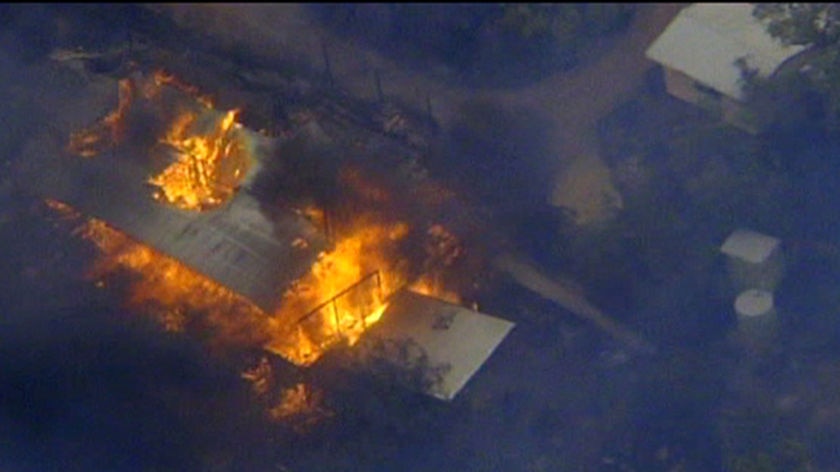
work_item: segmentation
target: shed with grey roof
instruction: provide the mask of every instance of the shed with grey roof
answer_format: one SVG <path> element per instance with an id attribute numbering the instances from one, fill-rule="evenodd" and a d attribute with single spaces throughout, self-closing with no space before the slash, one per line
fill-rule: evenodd
<path id="1" fill-rule="evenodd" d="M 748 110 L 738 60 L 744 60 L 749 67 L 756 70 L 759 77 L 769 77 L 778 71 L 782 66 L 807 48 L 803 46 L 785 45 L 767 32 L 765 24 L 753 16 L 754 5 L 749 3 L 695 3 L 683 9 L 646 51 L 647 57 L 661 65 L 664 71 L 666 89 L 671 95 L 706 109 L 731 124 L 752 133 L 759 131 L 759 126 Z"/>

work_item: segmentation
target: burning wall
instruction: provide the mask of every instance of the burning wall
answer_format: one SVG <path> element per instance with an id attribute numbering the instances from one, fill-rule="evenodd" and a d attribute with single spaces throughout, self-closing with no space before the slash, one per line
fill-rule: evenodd
<path id="1" fill-rule="evenodd" d="M 218 207 L 231 198 L 248 172 L 252 159 L 249 155 L 247 135 L 239 132 L 242 127 L 236 121 L 237 109 L 221 113 L 215 110 L 210 99 L 199 94 L 194 87 L 181 83 L 165 72 L 158 71 L 149 78 L 138 76 L 119 80 L 119 102 L 117 107 L 91 128 L 72 133 L 68 145 L 68 152 L 84 157 L 93 157 L 124 144 L 132 121 L 131 113 L 138 107 L 153 108 L 154 119 L 159 121 L 163 131 L 157 139 L 157 146 L 149 152 L 165 155 L 171 163 L 155 175 L 149 177 L 148 182 L 155 187 L 154 198 L 186 210 L 201 211 Z M 181 95 L 187 93 L 188 100 Z"/>
<path id="2" fill-rule="evenodd" d="M 436 277 L 416 278 L 433 266 L 414 263 L 402 249 L 408 239 L 422 240 L 423 258 L 449 264 L 459 253 L 457 240 L 441 226 L 413 228 L 400 219 L 387 218 L 366 205 L 383 203 L 389 196 L 371 184 L 355 178 L 344 195 L 354 210 L 334 226 L 333 247 L 321 252 L 306 274 L 285 290 L 274 310 L 268 310 L 176 258 L 146 245 L 116 229 L 107 222 L 92 217 L 85 222 L 79 233 L 96 244 L 101 254 L 89 275 L 102 283 L 115 273 L 127 271 L 137 276 L 130 289 L 129 303 L 156 316 L 165 329 L 180 331 L 196 325 L 209 334 L 213 343 L 263 347 L 299 365 L 309 365 L 338 342 L 354 344 L 365 329 L 376 322 L 385 310 L 388 296 L 411 282 L 422 293 L 444 293 Z M 69 152 L 87 158 L 108 159 L 105 150 L 118 150 L 127 145 L 133 135 L 131 116 L 135 107 L 151 110 L 159 126 L 158 136 L 146 150 L 152 163 L 163 154 L 166 167 L 149 175 L 146 182 L 154 187 L 152 195 L 159 203 L 181 211 L 211 214 L 226 205 L 248 178 L 255 162 L 245 131 L 236 122 L 236 110 L 223 113 L 213 110 L 211 99 L 166 74 L 158 73 L 148 79 L 137 77 L 119 81 L 119 106 L 91 128 L 71 134 Z M 296 237 L 286 250 L 306 249 L 310 241 Z"/>

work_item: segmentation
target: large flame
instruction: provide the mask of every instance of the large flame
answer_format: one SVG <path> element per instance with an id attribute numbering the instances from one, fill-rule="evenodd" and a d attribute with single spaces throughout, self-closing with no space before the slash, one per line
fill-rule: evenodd
<path id="1" fill-rule="evenodd" d="M 205 134 L 195 132 L 199 116 L 193 112 L 185 112 L 177 117 L 161 141 L 174 149 L 176 153 L 176 160 L 159 174 L 151 178 L 149 182 L 161 190 L 154 194 L 155 198 L 165 201 L 182 209 L 199 211 L 216 207 L 232 197 L 241 179 L 245 174 L 248 160 L 241 142 L 235 132 L 240 126 L 235 120 L 237 111 L 233 110 L 226 113 L 222 119 L 215 123 L 210 132 Z"/>
<path id="2" fill-rule="evenodd" d="M 276 318 L 298 320 L 289 336 L 275 339 L 267 348 L 299 364 L 306 365 L 311 363 L 339 340 L 353 345 L 366 328 L 379 320 L 387 306 L 386 301 L 387 296 L 404 284 L 405 280 L 392 256 L 395 244 L 408 234 L 408 226 L 401 222 L 391 224 L 377 223 L 368 218 L 360 217 L 354 228 L 337 241 L 333 250 L 321 254 L 309 272 L 284 294 Z"/>
<path id="3" fill-rule="evenodd" d="M 276 313 L 266 313 L 248 300 L 214 281 L 192 270 L 178 261 L 132 239 L 98 219 L 87 219 L 76 232 L 97 246 L 100 254 L 87 275 L 104 286 L 112 275 L 127 271 L 136 275 L 129 287 L 128 304 L 149 313 L 168 331 L 183 331 L 190 326 L 200 327 L 213 345 L 225 346 L 261 346 L 299 365 L 310 365 L 338 343 L 353 345 L 367 328 L 378 321 L 387 307 L 387 297 L 407 282 L 401 263 L 392 261 L 393 245 L 406 235 L 408 227 L 405 223 L 379 224 L 363 220 L 356 230 L 336 243 L 334 250 L 322 254 L 309 272 L 287 291 Z M 455 295 L 448 292 L 431 278 L 423 278 L 411 287 L 421 292 L 452 299 Z M 63 218 L 80 217 L 71 207 L 57 202 L 49 202 L 51 207 L 63 213 Z"/>
<path id="4" fill-rule="evenodd" d="M 160 112 L 158 118 L 168 120 L 164 125 L 166 131 L 158 139 L 165 153 L 172 154 L 172 163 L 161 172 L 149 178 L 148 182 L 158 189 L 153 195 L 156 199 L 186 210 L 201 211 L 219 206 L 232 197 L 245 175 L 251 162 L 241 125 L 236 122 L 237 110 L 232 110 L 220 115 L 214 108 L 209 97 L 200 94 L 197 88 L 180 81 L 164 71 L 156 71 L 150 79 L 128 78 L 118 81 L 119 101 L 116 109 L 90 128 L 71 134 L 68 151 L 83 157 L 92 157 L 122 144 L 125 136 L 127 118 L 133 105 L 140 99 L 153 103 Z M 187 100 L 164 100 L 164 86 L 180 92 Z"/>
<path id="5" fill-rule="evenodd" d="M 224 345 L 252 346 L 256 343 L 266 342 L 271 334 L 268 319 L 262 311 L 251 302 L 219 284 L 190 269 L 176 260 L 162 254 L 147 246 L 136 242 L 121 232 L 96 219 L 89 219 L 79 228 L 78 233 L 95 244 L 100 249 L 100 256 L 88 272 L 89 278 L 104 283 L 112 275 L 126 270 L 137 275 L 131 284 L 128 303 L 153 315 L 167 331 L 183 331 L 191 320 L 215 335 L 211 341 Z"/>
<path id="6" fill-rule="evenodd" d="M 384 222 L 369 213 L 359 214 L 335 239 L 332 249 L 321 254 L 310 270 L 285 293 L 276 313 L 266 313 L 248 300 L 170 257 L 135 241 L 100 220 L 87 219 L 78 232 L 97 246 L 101 253 L 88 274 L 102 285 L 115 273 L 127 271 L 135 275 L 129 287 L 129 304 L 154 315 L 166 331 L 184 331 L 195 327 L 213 343 L 223 345 L 261 346 L 299 365 L 310 365 L 338 343 L 354 344 L 365 330 L 380 319 L 386 310 L 388 296 L 411 281 L 407 261 L 400 256 L 398 246 L 411 230 L 405 222 Z M 169 86 L 189 94 L 198 105 L 170 107 L 164 135 L 158 140 L 176 155 L 173 163 L 148 181 L 157 187 L 156 199 L 186 210 L 204 210 L 218 206 L 233 196 L 250 163 L 247 146 L 241 141 L 241 126 L 236 123 L 236 110 L 220 113 L 215 111 L 209 98 L 165 73 L 156 73 L 150 81 L 120 81 L 120 102 L 118 108 L 90 131 L 72 135 L 70 147 L 78 155 L 91 156 L 102 150 L 102 143 L 115 147 L 124 137 L 124 119 L 135 97 L 163 104 L 162 86 Z M 441 226 L 435 225 L 427 230 L 427 258 L 447 265 L 460 254 L 457 240 Z M 363 198 L 379 202 L 386 201 L 389 195 L 369 187 L 362 175 L 351 173 L 343 176 Z M 427 277 L 415 282 L 413 289 L 455 301 L 458 296 L 446 291 L 439 278 Z M 305 213 L 315 220 L 326 223 L 321 209 L 308 209 Z M 53 207 L 68 215 L 72 210 L 65 206 L 54 202 Z"/>
<path id="7" fill-rule="evenodd" d="M 160 173 L 150 178 L 148 182 L 159 189 L 153 194 L 157 200 L 166 202 L 184 210 L 201 211 L 217 207 L 232 197 L 247 172 L 250 161 L 240 124 L 235 121 L 239 110 L 230 110 L 221 116 L 214 110 L 212 100 L 199 92 L 197 87 L 183 82 L 164 71 L 156 71 L 143 88 L 144 98 L 160 102 L 164 85 L 170 87 L 192 98 L 195 102 L 178 110 L 168 125 L 165 133 L 159 141 L 175 154 L 173 162 Z"/>

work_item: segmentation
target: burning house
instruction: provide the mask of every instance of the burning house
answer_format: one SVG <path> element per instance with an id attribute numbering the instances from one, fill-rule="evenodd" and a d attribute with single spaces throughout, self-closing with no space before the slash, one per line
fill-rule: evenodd
<path id="1" fill-rule="evenodd" d="M 381 347 L 411 344 L 415 353 L 400 361 L 413 365 L 422 358 L 436 378 L 420 388 L 437 398 L 452 399 L 510 331 L 513 324 L 439 299 L 446 293 L 433 273 L 459 255 L 458 240 L 440 224 L 429 223 L 417 228 L 397 217 L 384 218 L 376 206 L 398 208 L 387 192 L 370 183 L 360 168 L 332 166 L 343 159 L 363 161 L 369 149 L 356 146 L 332 124 L 321 125 L 312 118 L 279 138 L 251 130 L 238 122 L 238 110 L 216 110 L 212 99 L 167 73 L 136 73 L 118 81 L 102 77 L 63 82 L 66 105 L 56 110 L 52 123 L 24 145 L 18 170 L 19 180 L 58 210 L 85 220 L 78 232 L 98 247 L 100 255 L 88 274 L 101 285 L 116 271 L 132 274 L 129 302 L 155 315 L 165 329 L 179 332 L 196 323 L 224 336 L 225 342 L 263 348 L 298 366 L 310 366 L 334 346 L 357 344 L 370 355 L 394 359 L 394 352 Z M 312 190 L 313 199 L 288 199 L 296 183 Z M 378 151 L 388 153 L 387 145 L 380 143 Z"/>

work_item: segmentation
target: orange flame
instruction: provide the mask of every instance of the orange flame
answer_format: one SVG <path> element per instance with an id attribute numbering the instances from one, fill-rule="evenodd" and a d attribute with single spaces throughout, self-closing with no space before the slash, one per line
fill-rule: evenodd
<path id="1" fill-rule="evenodd" d="M 308 428 L 329 417 L 333 416 L 333 412 L 323 406 L 323 398 L 321 392 L 304 383 L 297 383 L 290 387 L 277 391 L 276 378 L 271 365 L 267 357 L 262 357 L 256 365 L 246 369 L 242 372 L 241 377 L 250 383 L 254 394 L 266 404 L 266 412 L 269 419 L 278 422 L 290 423 L 295 430 L 302 433 Z"/>
<path id="2" fill-rule="evenodd" d="M 387 297 L 408 282 L 407 262 L 398 255 L 397 245 L 410 231 L 404 222 L 384 223 L 362 214 L 328 252 L 322 253 L 307 275 L 298 280 L 284 295 L 276 312 L 268 314 L 243 297 L 175 260 L 131 239 L 97 219 L 87 220 L 80 231 L 81 235 L 96 244 L 101 254 L 88 275 L 99 281 L 115 272 L 128 271 L 138 275 L 129 288 L 129 304 L 152 313 L 167 331 L 184 331 L 195 325 L 211 335 L 211 342 L 226 345 L 261 346 L 299 365 L 310 365 L 338 342 L 353 345 L 367 328 L 381 318 L 387 307 Z M 177 151 L 176 161 L 148 181 L 159 188 L 156 198 L 183 209 L 204 210 L 221 204 L 232 197 L 250 161 L 246 147 L 239 138 L 236 110 L 227 112 L 220 118 L 207 97 L 201 97 L 196 88 L 182 83 L 169 74 L 160 72 L 140 86 L 143 98 L 159 100 L 161 86 L 170 85 L 195 97 L 201 105 L 175 114 L 160 141 Z M 448 264 L 461 253 L 456 239 L 438 224 L 429 229 L 427 255 Z M 119 108 L 103 120 L 100 126 L 109 131 L 108 140 L 114 145 L 122 139 L 124 119 L 134 93 L 133 81 L 121 81 Z M 343 178 L 364 198 L 381 201 L 389 196 L 374 188 L 360 174 L 348 173 Z M 421 292 L 456 299 L 457 295 L 445 292 L 439 279 L 421 279 L 414 287 Z M 322 211 L 308 208 L 305 213 L 315 220 L 325 222 Z M 80 147 L 80 154 L 95 153 L 96 147 Z"/>
<path id="3" fill-rule="evenodd" d="M 179 111 L 168 125 L 168 130 L 159 141 L 175 151 L 175 161 L 160 173 L 150 178 L 148 182 L 158 188 L 155 198 L 183 209 L 199 211 L 219 206 L 231 197 L 247 172 L 250 162 L 242 134 L 235 132 L 242 127 L 235 121 L 238 110 L 231 110 L 217 120 L 209 97 L 200 95 L 196 87 L 184 83 L 163 71 L 158 71 L 148 80 L 139 80 L 140 97 L 160 104 L 162 87 L 168 86 L 185 94 L 193 99 L 193 103 L 185 105 L 187 109 Z M 119 102 L 116 109 L 91 128 L 71 134 L 68 150 L 73 154 L 85 157 L 93 157 L 106 149 L 115 147 L 121 143 L 125 136 L 126 120 L 138 88 L 133 79 L 121 79 L 119 83 Z"/>
<path id="4" fill-rule="evenodd" d="M 247 300 L 221 285 L 193 271 L 176 260 L 162 254 L 147 246 L 138 243 L 98 219 L 90 219 L 79 229 L 79 234 L 96 245 L 102 253 L 88 273 L 88 277 L 99 280 L 124 270 L 141 275 L 131 284 L 128 303 L 132 306 L 148 310 L 167 331 L 183 331 L 191 320 L 217 334 L 213 341 L 223 345 L 242 345 L 249 346 L 266 341 L 271 333 L 265 313 Z"/>
<path id="5" fill-rule="evenodd" d="M 299 365 L 310 365 L 338 342 L 354 345 L 364 331 L 379 320 L 387 307 L 387 296 L 407 282 L 398 265 L 388 261 L 388 247 L 402 238 L 408 230 L 405 224 L 365 224 L 351 235 L 339 241 L 333 251 L 322 254 L 309 273 L 285 293 L 277 313 L 269 314 L 236 293 L 147 246 L 139 243 L 97 219 L 88 219 L 77 233 L 97 246 L 101 254 L 87 274 L 91 278 L 98 281 L 125 270 L 139 275 L 129 287 L 128 304 L 150 313 L 166 331 L 181 332 L 191 325 L 199 326 L 213 333 L 211 343 L 221 346 L 261 346 Z M 426 277 L 411 285 L 413 290 L 455 302 L 459 296 L 445 290 L 437 279 Z M 346 292 L 310 314 L 307 319 L 297 322 L 310 310 L 342 293 Z M 73 215 L 71 207 L 53 202 L 53 206 Z M 376 267 L 382 268 L 379 273 L 365 279 L 366 272 Z"/>
<path id="6" fill-rule="evenodd" d="M 87 274 L 91 279 L 99 281 L 124 270 L 139 275 L 129 287 L 128 304 L 151 314 L 165 330 L 179 332 L 190 326 L 199 326 L 212 333 L 211 343 L 220 346 L 261 346 L 299 365 L 310 365 L 339 341 L 354 345 L 365 329 L 379 320 L 387 307 L 386 296 L 406 282 L 385 258 L 389 245 L 405 235 L 408 227 L 403 224 L 362 226 L 353 234 L 339 241 L 333 251 L 322 254 L 309 273 L 286 293 L 277 312 L 270 315 L 236 293 L 187 267 L 178 261 L 132 239 L 97 219 L 88 219 L 76 232 L 97 246 L 101 253 Z M 307 311 L 348 289 L 352 288 L 302 322 L 297 322 Z M 377 265 L 386 269 L 376 278 L 370 277 L 359 282 L 366 272 Z M 50 206 L 61 210 L 63 214 L 79 216 L 69 206 L 56 202 Z"/>
<path id="7" fill-rule="evenodd" d="M 107 115 L 99 122 L 91 128 L 71 134 L 70 141 L 67 148 L 70 153 L 83 157 L 93 157 L 107 149 L 112 148 L 121 142 L 125 133 L 124 122 L 126 116 L 133 101 L 134 91 L 134 86 L 131 80 L 123 79 L 118 82 L 118 105 L 116 109 Z"/>
<path id="8" fill-rule="evenodd" d="M 147 96 L 154 96 L 158 93 L 162 86 L 169 86 L 181 92 L 194 98 L 206 108 L 213 108 L 213 102 L 209 96 L 201 93 L 197 87 L 182 81 L 170 73 L 164 70 L 156 70 L 153 75 L 153 82 L 154 88 L 146 88 Z"/>
<path id="9" fill-rule="evenodd" d="M 284 295 L 275 318 L 302 320 L 296 326 L 290 337 L 279 338 L 267 346 L 269 350 L 280 354 L 298 364 L 307 365 L 318 359 L 322 353 L 341 340 L 352 346 L 367 328 L 380 319 L 387 306 L 386 296 L 406 282 L 392 262 L 393 245 L 407 235 L 408 227 L 405 223 L 383 224 L 360 218 L 355 228 L 339 240 L 330 252 L 322 253 L 308 274 L 299 280 Z"/>
<path id="10" fill-rule="evenodd" d="M 240 140 L 236 139 L 235 131 L 239 126 L 235 121 L 237 110 L 233 110 L 226 113 L 209 134 L 204 135 L 191 133 L 192 129 L 196 127 L 197 115 L 189 112 L 184 113 L 176 118 L 166 135 L 161 141 L 173 147 L 177 153 L 176 161 L 156 176 L 148 181 L 161 191 L 154 194 L 156 199 L 165 201 L 182 209 L 199 211 L 216 207 L 231 198 L 245 173 L 249 161 Z"/>
<path id="11" fill-rule="evenodd" d="M 461 296 L 457 293 L 453 291 L 447 290 L 439 277 L 427 275 L 422 277 L 411 285 L 409 288 L 413 291 L 417 293 L 434 297 L 446 301 L 450 303 L 459 304 L 462 302 Z"/>
<path id="12" fill-rule="evenodd" d="M 275 421 L 292 421 L 295 432 L 304 433 L 309 428 L 321 421 L 334 415 L 334 413 L 323 406 L 323 396 L 321 392 L 304 383 L 299 383 L 285 389 L 279 394 L 279 401 L 268 410 L 269 417 Z"/>

